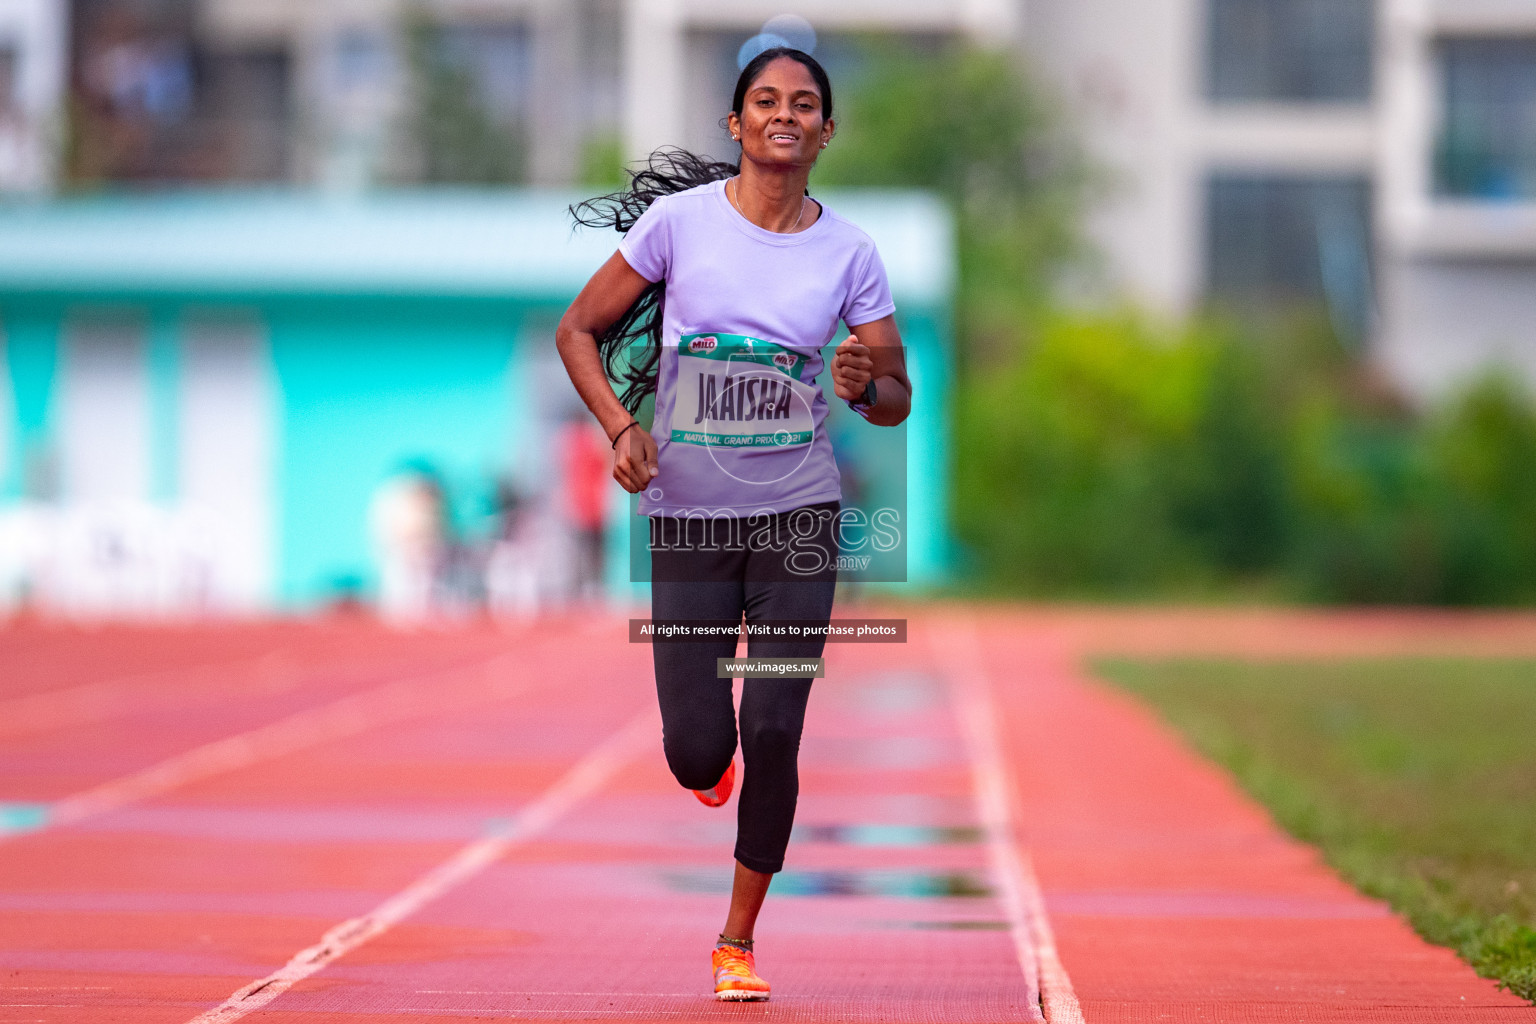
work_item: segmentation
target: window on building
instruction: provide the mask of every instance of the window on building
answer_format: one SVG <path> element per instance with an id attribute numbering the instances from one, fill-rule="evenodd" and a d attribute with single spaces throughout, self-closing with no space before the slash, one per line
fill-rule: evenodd
<path id="1" fill-rule="evenodd" d="M 1276 101 L 1305 102 L 1367 101 L 1371 90 L 1374 0 L 1210 0 L 1208 24 L 1207 93 L 1216 102 Z"/>
<path id="2" fill-rule="evenodd" d="M 1364 338 L 1374 301 L 1371 266 L 1370 188 L 1367 179 L 1351 177 L 1305 177 L 1222 174 L 1209 179 L 1206 200 L 1206 278 L 1209 297 L 1218 304 L 1259 312 L 1308 305 L 1323 306 L 1342 338 Z"/>
<path id="3" fill-rule="evenodd" d="M 509 124 L 522 119 L 526 111 L 530 79 L 531 50 L 528 30 L 520 23 L 503 24 L 454 24 L 443 27 L 441 40 L 442 54 L 448 63 L 465 71 L 473 82 L 486 111 L 499 122 Z"/>
<path id="4" fill-rule="evenodd" d="M 279 49 L 233 49 L 201 47 L 185 39 L 134 38 L 100 46 L 86 63 L 78 93 L 81 127 L 72 173 L 87 180 L 168 181 L 276 181 L 287 177 L 292 124 L 290 96 L 291 68 L 287 53 Z"/>
<path id="5" fill-rule="evenodd" d="M 193 148 L 189 177 L 242 181 L 272 181 L 286 178 L 289 168 L 289 146 L 292 129 L 290 89 L 292 75 L 288 53 L 278 49 L 241 49 L 198 52 L 195 56 L 196 90 L 190 134 Z"/>
<path id="6" fill-rule="evenodd" d="M 390 50 L 390 40 L 383 31 L 352 27 L 339 32 L 332 46 L 330 88 L 343 97 L 362 95 L 376 99 L 388 88 L 390 80 L 396 71 Z"/>
<path id="7" fill-rule="evenodd" d="M 1442 115 L 1436 146 L 1436 191 L 1442 195 L 1496 199 L 1536 199 L 1536 38 L 1518 39 L 1457 39 L 1441 41 Z"/>

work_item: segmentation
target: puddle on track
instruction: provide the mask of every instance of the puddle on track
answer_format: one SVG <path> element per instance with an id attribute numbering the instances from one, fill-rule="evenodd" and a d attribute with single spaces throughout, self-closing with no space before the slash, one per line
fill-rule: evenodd
<path id="1" fill-rule="evenodd" d="M 780 897 L 863 897 L 926 899 L 933 898 L 976 898 L 993 896 L 993 891 L 978 871 L 932 872 L 916 870 L 842 870 L 808 871 L 786 870 L 776 875 L 772 888 L 773 896 Z M 733 876 L 728 870 L 702 869 L 682 872 L 664 872 L 662 876 L 669 888 L 679 892 L 709 894 L 730 894 Z"/>
<path id="2" fill-rule="evenodd" d="M 972 826 L 937 826 L 878 824 L 846 825 L 833 824 L 807 824 L 795 826 L 792 841 L 868 847 L 918 847 L 934 845 L 976 844 L 984 839 L 982 829 Z"/>

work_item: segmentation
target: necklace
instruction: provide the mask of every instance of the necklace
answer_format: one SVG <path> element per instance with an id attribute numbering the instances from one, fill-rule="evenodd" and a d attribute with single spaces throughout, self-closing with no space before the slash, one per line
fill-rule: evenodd
<path id="1" fill-rule="evenodd" d="M 739 181 L 739 177 L 733 177 L 727 181 L 725 189 L 728 199 L 741 215 L 746 219 L 746 214 L 740 205 L 738 199 L 731 195 L 731 185 Z M 800 228 L 800 223 L 803 219 L 808 197 L 802 195 L 802 203 L 793 230 L 786 233 L 796 233 Z"/>

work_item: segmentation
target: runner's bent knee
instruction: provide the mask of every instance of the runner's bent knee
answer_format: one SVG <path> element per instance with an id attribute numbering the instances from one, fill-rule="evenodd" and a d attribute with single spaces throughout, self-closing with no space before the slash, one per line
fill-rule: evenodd
<path id="1" fill-rule="evenodd" d="M 678 732 L 664 731 L 664 750 L 669 768 L 676 779 L 685 788 L 695 790 L 709 789 L 719 782 L 731 762 L 736 746 L 734 731 L 729 735 L 702 735 L 685 730 Z"/>

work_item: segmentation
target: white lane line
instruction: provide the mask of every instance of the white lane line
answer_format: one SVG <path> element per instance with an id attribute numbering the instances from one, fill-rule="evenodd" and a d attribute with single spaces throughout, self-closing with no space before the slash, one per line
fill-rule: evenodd
<path id="1" fill-rule="evenodd" d="M 1044 1016 L 1048 1024 L 1082 1024 L 1083 1016 L 1069 977 L 1060 961 L 1039 884 L 1028 855 L 1017 844 L 1012 822 L 1012 795 L 998 734 L 997 717 L 975 627 L 968 621 L 953 620 L 929 627 L 929 640 L 938 655 L 938 663 L 952 690 L 973 769 L 973 784 L 986 836 L 991 870 L 998 881 L 1020 965 L 1031 988 L 1039 992 Z"/>
<path id="2" fill-rule="evenodd" d="M 0 841 L 71 823 L 158 795 L 190 783 L 354 735 L 385 725 L 502 699 L 525 689 L 530 684 L 519 677 L 517 657 L 504 654 L 484 664 L 477 670 L 465 667 L 387 683 L 295 714 L 268 725 L 197 747 L 139 771 L 44 806 L 34 821 L 0 833 Z"/>
<path id="3" fill-rule="evenodd" d="M 149 701 L 155 701 L 167 683 L 186 683 L 174 697 L 179 707 L 190 700 L 225 700 L 231 675 L 254 674 L 257 686 L 240 690 L 241 695 L 268 695 L 290 689 L 303 678 L 291 668 L 289 653 L 279 649 L 259 656 L 128 674 L 91 683 L 0 700 L 0 736 L 12 736 L 98 721 L 120 714 L 143 711 Z"/>
<path id="4" fill-rule="evenodd" d="M 512 818 L 503 832 L 473 842 L 370 912 L 335 926 L 315 945 L 296 954 L 283 968 L 236 991 L 221 1005 L 195 1017 L 189 1024 L 227 1024 L 267 1005 L 298 982 L 318 972 L 347 953 L 383 933 L 430 902 L 484 870 L 514 846 L 529 841 L 602 786 L 631 759 L 657 741 L 659 726 L 655 711 L 648 709 L 600 744 L 541 795 Z"/>

